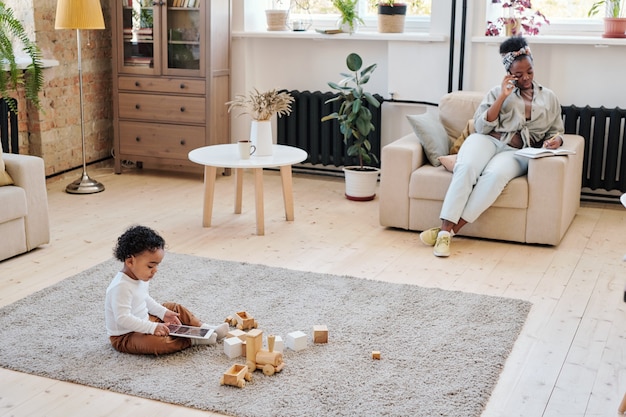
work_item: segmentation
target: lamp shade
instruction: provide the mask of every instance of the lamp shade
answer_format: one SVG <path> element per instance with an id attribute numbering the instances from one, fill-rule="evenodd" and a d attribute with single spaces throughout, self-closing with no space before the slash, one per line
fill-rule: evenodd
<path id="1" fill-rule="evenodd" d="M 55 23 L 55 29 L 104 29 L 105 27 L 100 0 L 58 0 L 57 5 Z"/>

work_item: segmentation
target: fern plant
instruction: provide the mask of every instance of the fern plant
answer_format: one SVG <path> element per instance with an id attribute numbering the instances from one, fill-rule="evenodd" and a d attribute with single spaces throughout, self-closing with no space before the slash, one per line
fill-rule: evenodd
<path id="1" fill-rule="evenodd" d="M 364 22 L 358 15 L 357 10 L 358 4 L 358 0 L 333 0 L 333 6 L 339 11 L 341 16 L 340 21 L 341 25 L 346 24 L 350 27 L 351 32 L 354 32 L 356 23 L 364 24 Z"/>
<path id="2" fill-rule="evenodd" d="M 5 5 L 4 2 L 0 2 L 0 61 L 2 68 L 0 68 L 0 93 L 3 98 L 8 98 L 10 91 L 14 91 L 23 84 L 26 99 L 33 103 L 40 110 L 39 92 L 42 90 L 44 82 L 42 56 L 41 52 L 35 43 L 29 39 L 23 26 L 19 20 L 15 18 L 13 10 Z M 23 70 L 18 67 L 14 47 L 16 40 L 23 45 L 22 49 L 32 62 Z M 16 105 L 14 100 L 7 100 L 10 110 L 17 113 Z"/>

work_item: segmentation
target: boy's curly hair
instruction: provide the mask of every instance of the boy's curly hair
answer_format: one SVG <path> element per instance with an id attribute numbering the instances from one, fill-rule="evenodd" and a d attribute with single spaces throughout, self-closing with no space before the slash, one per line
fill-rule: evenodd
<path id="1" fill-rule="evenodd" d="M 118 238 L 117 243 L 113 251 L 115 258 L 123 262 L 128 258 L 132 256 L 137 255 L 147 250 L 148 251 L 153 252 L 159 249 L 164 249 L 165 245 L 164 239 L 155 231 L 147 227 L 138 225 L 129 228 Z"/>

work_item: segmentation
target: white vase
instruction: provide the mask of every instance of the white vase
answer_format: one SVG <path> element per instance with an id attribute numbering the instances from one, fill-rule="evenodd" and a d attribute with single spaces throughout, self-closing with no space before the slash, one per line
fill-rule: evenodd
<path id="1" fill-rule="evenodd" d="M 376 189 L 379 172 L 379 168 L 369 167 L 364 167 L 364 170 L 360 170 L 360 167 L 356 166 L 351 166 L 349 167 L 344 167 L 343 169 L 345 177 L 345 195 L 349 200 L 358 201 L 369 201 L 374 199 L 376 194 Z"/>
<path id="2" fill-rule="evenodd" d="M 271 121 L 260 121 L 254 120 L 251 122 L 250 139 L 253 145 L 256 147 L 255 156 L 268 156 L 272 155 L 272 147 L 273 143 Z"/>

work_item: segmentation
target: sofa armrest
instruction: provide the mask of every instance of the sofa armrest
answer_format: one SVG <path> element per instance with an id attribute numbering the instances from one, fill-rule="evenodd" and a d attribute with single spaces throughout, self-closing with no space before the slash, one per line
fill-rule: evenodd
<path id="1" fill-rule="evenodd" d="M 43 159 L 37 156 L 9 154 L 6 153 L 2 155 L 6 166 L 6 170 L 14 181 L 14 185 L 25 190 L 27 202 L 27 215 L 25 221 L 27 250 L 33 249 L 38 246 L 49 242 L 49 227 L 48 204 L 45 177 L 45 167 Z"/>
<path id="2" fill-rule="evenodd" d="M 381 154 L 381 170 L 379 196 L 379 219 L 382 226 L 396 227 L 405 229 L 409 229 L 409 184 L 412 173 L 427 162 L 421 145 L 415 134 L 411 133 L 383 147 Z"/>
<path id="3" fill-rule="evenodd" d="M 562 156 L 533 159 L 529 160 L 528 173 L 529 199 L 527 217 L 526 242 L 557 245 L 562 238 L 574 217 L 580 205 L 580 200 L 584 151 L 584 138 L 577 135 L 564 135 L 564 141 L 563 148 L 576 151 L 575 155 Z"/>

